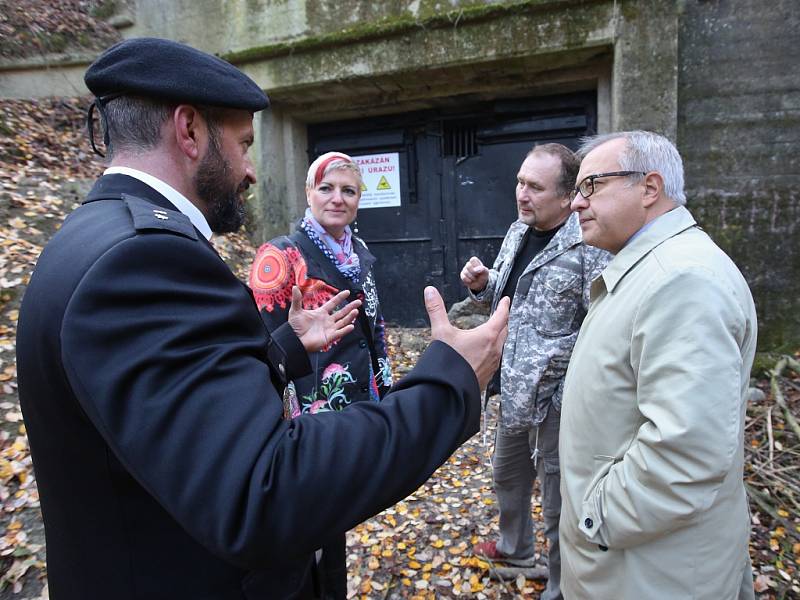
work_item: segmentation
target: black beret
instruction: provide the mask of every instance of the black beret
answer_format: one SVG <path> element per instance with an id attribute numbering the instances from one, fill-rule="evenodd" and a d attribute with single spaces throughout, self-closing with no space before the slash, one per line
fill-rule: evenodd
<path id="1" fill-rule="evenodd" d="M 228 62 L 183 44 L 158 38 L 132 38 L 119 43 L 108 49 L 95 60 L 86 71 L 84 79 L 89 90 L 99 98 L 124 94 L 144 96 L 174 102 L 258 111 L 267 107 L 269 103 L 267 96 L 253 80 Z"/>

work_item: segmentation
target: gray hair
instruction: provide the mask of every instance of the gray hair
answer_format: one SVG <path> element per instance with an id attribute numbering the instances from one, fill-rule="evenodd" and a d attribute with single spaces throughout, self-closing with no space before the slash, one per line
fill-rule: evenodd
<path id="1" fill-rule="evenodd" d="M 359 187 L 359 194 L 363 180 L 361 171 L 359 165 L 349 156 L 341 152 L 328 152 L 317 157 L 310 165 L 307 174 L 306 185 L 306 189 L 311 189 L 315 187 L 315 179 L 321 179 L 330 172 L 336 170 L 349 170 L 356 176 Z M 324 166 L 323 170 L 317 178 L 319 166 L 328 161 Z"/>
<path id="2" fill-rule="evenodd" d="M 139 96 L 129 96 L 123 95 L 104 103 L 102 112 L 104 113 L 103 126 L 107 132 L 109 141 L 107 152 L 108 160 L 117 152 L 146 151 L 156 148 L 160 144 L 162 127 L 171 117 L 177 105 Z M 222 111 L 213 107 L 195 106 L 206 121 L 212 143 L 218 144 L 222 117 Z"/>
<path id="3" fill-rule="evenodd" d="M 686 199 L 684 191 L 684 175 L 682 159 L 672 142 L 665 137 L 658 134 L 646 131 L 637 130 L 612 133 L 583 138 L 582 143 L 577 152 L 578 156 L 582 159 L 591 151 L 603 144 L 614 139 L 622 138 L 626 140 L 625 147 L 619 157 L 620 169 L 625 170 L 647 172 L 657 172 L 663 177 L 665 194 L 674 202 L 679 205 L 686 205 Z"/>

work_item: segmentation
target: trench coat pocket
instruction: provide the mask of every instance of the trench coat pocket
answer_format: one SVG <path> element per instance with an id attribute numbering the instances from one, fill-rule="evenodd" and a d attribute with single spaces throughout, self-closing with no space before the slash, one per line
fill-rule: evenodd
<path id="1" fill-rule="evenodd" d="M 608 473 L 612 467 L 619 460 L 615 457 L 610 455 L 594 455 L 593 460 L 592 478 L 587 490 L 585 492 L 583 500 L 585 502 L 594 496 L 596 490 L 600 482 Z"/>
<path id="2" fill-rule="evenodd" d="M 584 494 L 579 524 L 579 528 L 590 541 L 603 545 L 607 545 L 606 541 L 600 533 L 603 522 L 603 509 L 598 490 L 601 481 L 606 477 L 613 466 L 620 459 L 609 455 L 593 455 L 593 475 L 590 483 Z"/>

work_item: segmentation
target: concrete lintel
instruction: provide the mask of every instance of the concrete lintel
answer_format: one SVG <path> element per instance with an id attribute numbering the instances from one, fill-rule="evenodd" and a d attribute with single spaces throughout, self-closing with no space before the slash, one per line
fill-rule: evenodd
<path id="1" fill-rule="evenodd" d="M 420 14 L 418 9 L 405 11 L 400 14 L 387 14 L 375 21 L 363 21 L 347 28 L 275 43 L 226 52 L 222 57 L 236 64 L 262 61 L 285 55 L 292 55 L 322 50 L 329 51 L 343 45 L 369 43 L 373 41 L 420 31 L 429 32 L 438 29 L 454 29 L 478 22 L 511 16 L 519 19 L 536 12 L 578 10 L 593 2 L 601 3 L 608 0 L 518 0 L 507 2 L 469 4 L 461 6 L 454 5 L 448 10 Z"/>
<path id="2" fill-rule="evenodd" d="M 599 88 L 599 78 L 610 72 L 611 49 L 598 47 L 569 53 L 548 55 L 540 60 L 520 59 L 467 66 L 431 69 L 426 72 L 397 73 L 381 77 L 366 77 L 343 83 L 325 83 L 318 85 L 270 92 L 272 102 L 306 122 L 354 117 L 366 114 L 396 113 L 424 109 L 451 103 L 459 104 L 470 97 L 475 100 L 505 97 L 544 95 Z"/>
<path id="3" fill-rule="evenodd" d="M 607 46 L 613 41 L 613 3 L 597 2 L 558 11 L 542 11 L 521 15 L 511 15 L 491 20 L 469 22 L 461 26 L 444 29 L 414 30 L 398 36 L 373 40 L 367 43 L 341 46 L 275 57 L 243 65 L 243 69 L 262 87 L 272 93 L 309 86 L 350 82 L 365 77 L 379 78 L 399 73 L 428 73 L 433 68 L 442 69 L 478 65 L 519 58 L 553 55 L 555 53 Z"/>
<path id="4" fill-rule="evenodd" d="M 83 80 L 84 74 L 89 63 L 84 64 L 65 65 L 55 65 L 47 67 L 37 67 L 25 70 L 20 69 L 9 71 L 0 70 L 0 97 L 14 99 L 28 99 L 55 96 L 81 96 L 89 93 Z"/>
<path id="5" fill-rule="evenodd" d="M 80 53 L 68 53 L 44 54 L 22 58 L 11 59 L 7 58 L 0 58 L 0 72 L 14 71 L 16 70 L 25 71 L 35 69 L 47 69 L 57 67 L 57 68 L 79 65 L 88 65 L 98 56 L 99 52 L 82 52 Z"/>
<path id="6" fill-rule="evenodd" d="M 83 80 L 83 75 L 87 67 L 96 57 L 98 53 L 73 53 L 47 54 L 17 59 L 0 59 L 0 98 L 25 99 L 54 96 L 72 96 L 89 94 Z"/>

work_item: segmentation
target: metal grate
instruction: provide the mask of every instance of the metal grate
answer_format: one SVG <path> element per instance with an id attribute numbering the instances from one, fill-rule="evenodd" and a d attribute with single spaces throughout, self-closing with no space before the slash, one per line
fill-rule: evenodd
<path id="1" fill-rule="evenodd" d="M 444 128 L 442 140 L 444 156 L 453 156 L 460 158 L 477 155 L 476 127 L 472 126 L 455 123 L 444 123 Z"/>

